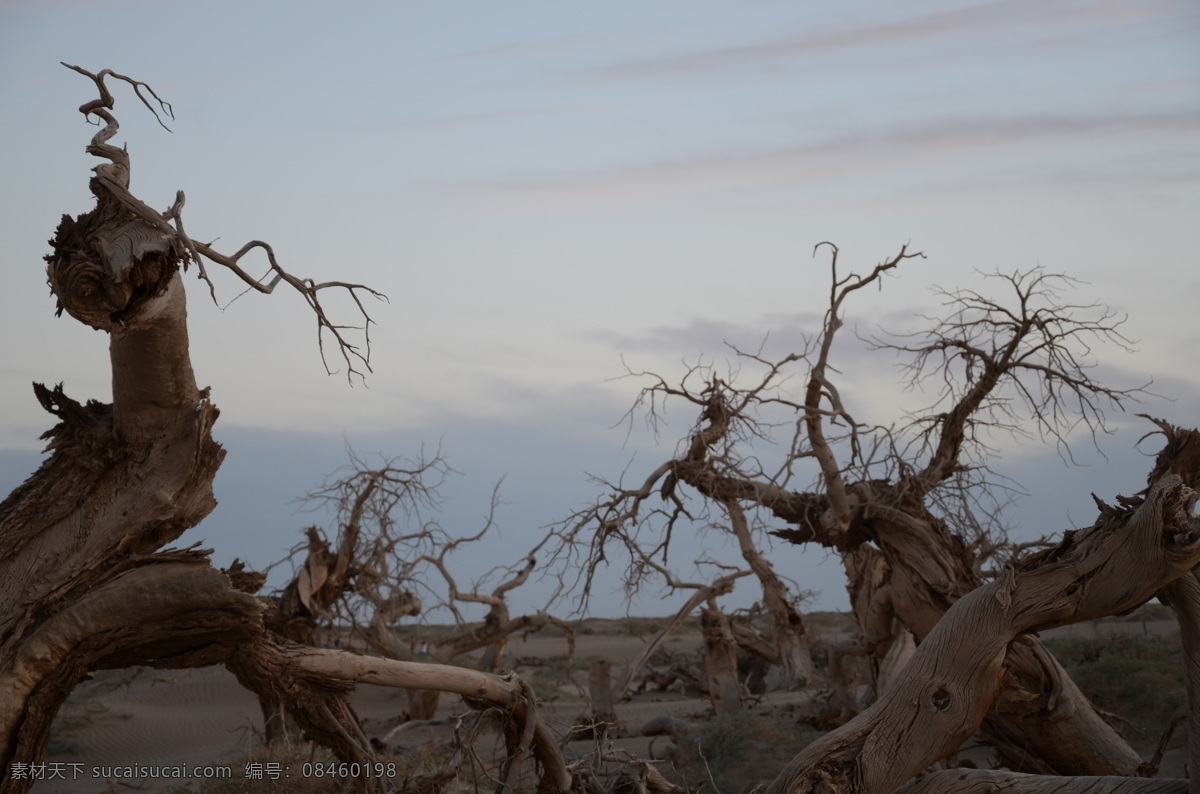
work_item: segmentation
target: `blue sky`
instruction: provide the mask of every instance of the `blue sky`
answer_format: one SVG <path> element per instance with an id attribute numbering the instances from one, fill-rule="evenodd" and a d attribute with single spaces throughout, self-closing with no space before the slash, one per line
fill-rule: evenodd
<path id="1" fill-rule="evenodd" d="M 1103 300 L 1125 314 L 1139 353 L 1096 350 L 1105 380 L 1133 386 L 1153 377 L 1162 399 L 1140 407 L 1181 424 L 1196 424 L 1194 299 L 1200 286 L 1200 7 L 1181 1 L 794 4 L 781 2 L 363 3 L 2 0 L 0 4 L 0 99 L 8 109 L 0 216 L 9 284 L 0 297 L 0 330 L 9 341 L 0 365 L 0 489 L 32 469 L 48 418 L 36 408 L 28 383 L 63 381 L 72 396 L 108 398 L 106 339 L 66 319 L 55 320 L 40 260 L 60 214 L 87 210 L 88 128 L 76 108 L 93 96 L 88 82 L 57 63 L 112 69 L 149 82 L 177 111 L 168 135 L 127 91 L 117 93 L 120 136 L 132 153 L 134 193 L 160 208 L 184 188 L 188 232 L 230 252 L 251 238 L 271 241 L 285 266 L 304 276 L 362 281 L 387 293 L 391 303 L 375 305 L 374 371 L 363 388 L 323 374 L 307 309 L 290 295 L 246 296 L 221 310 L 196 288 L 191 298 L 194 365 L 223 411 L 217 435 L 231 450 L 216 487 L 222 507 L 189 536 L 213 544 L 219 564 L 239 555 L 260 566 L 281 555 L 307 520 L 290 501 L 344 461 L 344 445 L 395 455 L 440 443 L 457 469 L 444 523 L 475 529 L 494 483 L 503 476 L 502 542 L 486 559 L 519 558 L 543 525 L 564 517 L 596 493 L 585 476 L 648 472 L 695 418 L 675 413 L 659 442 L 639 424 L 614 429 L 640 386 L 620 377 L 624 365 L 677 377 L 696 356 L 726 357 L 723 341 L 754 348 L 768 331 L 783 345 L 823 310 L 826 268 L 809 255 L 820 240 L 837 241 L 846 265 L 867 268 L 908 242 L 929 256 L 849 307 L 852 323 L 902 325 L 936 305 L 928 286 L 978 286 L 974 271 L 1042 266 L 1086 280 L 1079 298 Z M 1145 465 L 1131 450 L 1142 426 L 1118 415 L 1102 461 L 1083 473 L 1066 471 L 1052 449 L 1012 446 L 998 467 L 1033 491 L 1011 518 L 1023 533 L 1090 521 L 1088 491 L 1136 490 Z M 891 360 L 868 357 L 847 343 L 842 394 L 854 394 L 855 415 L 888 422 L 921 395 L 897 394 Z M 822 554 L 786 550 L 778 557 L 824 608 L 844 607 L 840 566 Z M 621 609 L 616 585 L 593 609 L 607 615 Z M 222 307 L 241 290 L 229 279 L 218 285 Z M 657 599 L 637 611 L 666 611 Z"/>

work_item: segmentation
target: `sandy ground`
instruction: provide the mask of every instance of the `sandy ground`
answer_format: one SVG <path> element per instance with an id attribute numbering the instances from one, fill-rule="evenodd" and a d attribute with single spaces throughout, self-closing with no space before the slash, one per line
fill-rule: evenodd
<path id="1" fill-rule="evenodd" d="M 55 777 L 34 784 L 36 794 L 196 790 L 196 782 L 147 778 L 146 771 L 127 767 L 185 767 L 191 772 L 240 776 L 263 727 L 257 699 L 239 685 L 223 667 L 183 671 L 145 671 L 131 679 L 127 671 L 109 671 L 80 687 L 60 716 L 44 773 Z M 635 735 L 619 743 L 642 758 L 654 753 L 650 739 L 636 736 L 638 728 L 652 718 L 667 714 L 692 721 L 707 718 L 708 702 L 677 691 L 644 694 L 617 706 L 618 717 Z M 370 735 L 381 735 L 407 707 L 403 692 L 365 685 L 354 694 L 354 703 Z M 616 676 L 620 665 L 640 654 L 650 636 L 593 633 L 577 635 L 576 658 L 586 662 L 603 656 L 613 662 Z M 564 657 L 567 651 L 562 637 L 515 638 L 510 644 L 507 659 L 524 675 L 532 672 L 546 660 Z M 407 729 L 392 738 L 393 745 L 416 746 L 430 739 L 441 740 L 450 734 L 453 715 L 467 710 L 457 697 L 443 697 L 436 724 Z M 588 709 L 583 691 L 564 684 L 542 709 L 547 720 L 563 733 Z M 1177 631 L 1173 622 L 1149 623 L 1134 622 L 1070 627 L 1045 634 L 1054 635 L 1123 631 L 1166 633 Z M 693 651 L 701 642 L 695 631 L 670 638 L 667 648 L 677 651 Z M 1173 762 L 1162 771 L 1172 776 L 1183 773 Z M 575 680 L 586 689 L 587 671 L 578 671 Z M 791 692 L 780 699 L 802 700 L 806 695 Z M 587 752 L 588 743 L 581 743 L 578 753 Z M 660 749 L 665 739 L 655 739 Z"/>

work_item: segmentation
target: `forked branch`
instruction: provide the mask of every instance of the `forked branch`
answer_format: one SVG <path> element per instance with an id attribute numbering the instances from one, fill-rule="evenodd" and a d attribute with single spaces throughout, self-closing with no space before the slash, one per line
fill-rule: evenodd
<path id="1" fill-rule="evenodd" d="M 857 426 L 847 412 L 836 389 L 829 380 L 829 358 L 835 336 L 842 325 L 842 304 L 851 293 L 875 282 L 908 258 L 924 258 L 924 253 L 908 253 L 906 245 L 891 259 L 877 265 L 864 277 L 852 273 L 841 279 L 838 274 L 838 247 L 832 243 L 824 242 L 815 246 L 814 255 L 823 245 L 831 249 L 831 281 L 829 305 L 826 312 L 817 355 L 812 367 L 804 401 L 804 421 L 810 446 L 820 466 L 831 509 L 830 523 L 826 528 L 836 543 L 843 537 L 851 522 L 850 506 L 841 467 L 827 439 L 823 425 L 828 412 L 822 409 L 823 400 L 831 405 L 833 420 L 841 418 L 847 421 L 850 427 L 851 455 L 858 456 Z"/>

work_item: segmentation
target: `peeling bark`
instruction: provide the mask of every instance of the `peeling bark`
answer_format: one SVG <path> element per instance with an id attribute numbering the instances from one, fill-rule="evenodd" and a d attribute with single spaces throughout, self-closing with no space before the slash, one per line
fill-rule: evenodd
<path id="1" fill-rule="evenodd" d="M 4 685 L 0 703 L 0 738 L 3 742 L 3 762 L 44 758 L 52 721 L 71 690 L 94 670 L 142 665 L 165 668 L 197 667 L 218 663 L 239 644 L 252 641 L 261 607 L 256 598 L 231 588 L 228 578 L 211 568 L 204 554 L 193 552 L 170 552 L 130 558 L 121 568 L 67 602 L 58 602 L 59 610 L 5 645 L 5 661 L 0 673 Z M 22 791 L 21 782 L 0 783 L 0 791 Z"/>

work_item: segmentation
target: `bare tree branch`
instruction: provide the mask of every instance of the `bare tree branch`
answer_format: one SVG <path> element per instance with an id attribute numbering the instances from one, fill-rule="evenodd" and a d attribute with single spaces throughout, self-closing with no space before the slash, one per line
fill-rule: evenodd
<path id="1" fill-rule="evenodd" d="M 836 545 L 841 543 L 851 521 L 850 506 L 841 469 L 824 431 L 821 404 L 826 399 L 834 407 L 834 417 L 840 416 L 848 420 L 851 431 L 851 453 L 856 456 L 858 444 L 855 424 L 846 412 L 839 395 L 829 382 L 829 358 L 835 336 L 843 323 L 841 312 L 844 301 L 853 292 L 875 282 L 906 259 L 925 257 L 922 253 L 908 253 L 905 245 L 893 258 L 878 265 L 866 276 L 851 274 L 843 278 L 838 275 L 838 248 L 831 243 L 823 242 L 814 247 L 814 255 L 823 245 L 831 249 L 831 279 L 830 298 L 816 358 L 812 365 L 804 403 L 804 417 L 809 443 L 821 467 L 825 494 L 830 503 L 831 515 L 825 528 Z"/>
<path id="2" fill-rule="evenodd" d="M 873 340 L 876 347 L 912 354 L 913 358 L 907 367 L 912 383 L 919 384 L 935 379 L 942 382 L 935 406 L 949 402 L 948 411 L 917 418 L 913 426 L 919 430 L 918 441 L 930 457 L 916 478 L 927 490 L 964 466 L 961 456 L 965 443 L 983 449 L 981 433 L 986 428 L 1025 436 L 1031 422 L 1041 438 L 1054 440 L 1064 457 L 1073 461 L 1068 441 L 1072 431 L 1083 426 L 1095 440 L 1097 433 L 1106 432 L 1105 408 L 1119 409 L 1146 393 L 1144 387 L 1122 389 L 1105 386 L 1088 373 L 1095 366 L 1089 359 L 1095 342 L 1106 342 L 1132 352 L 1132 342 L 1119 331 L 1125 319 L 1099 304 L 1074 304 L 1063 301 L 1062 290 L 1078 286 L 1075 280 L 1039 269 L 987 276 L 1008 288 L 1014 301 L 1008 306 L 972 290 L 940 291 L 948 311 L 944 319 L 927 318 L 932 327 L 911 336 L 913 343 Z"/>

